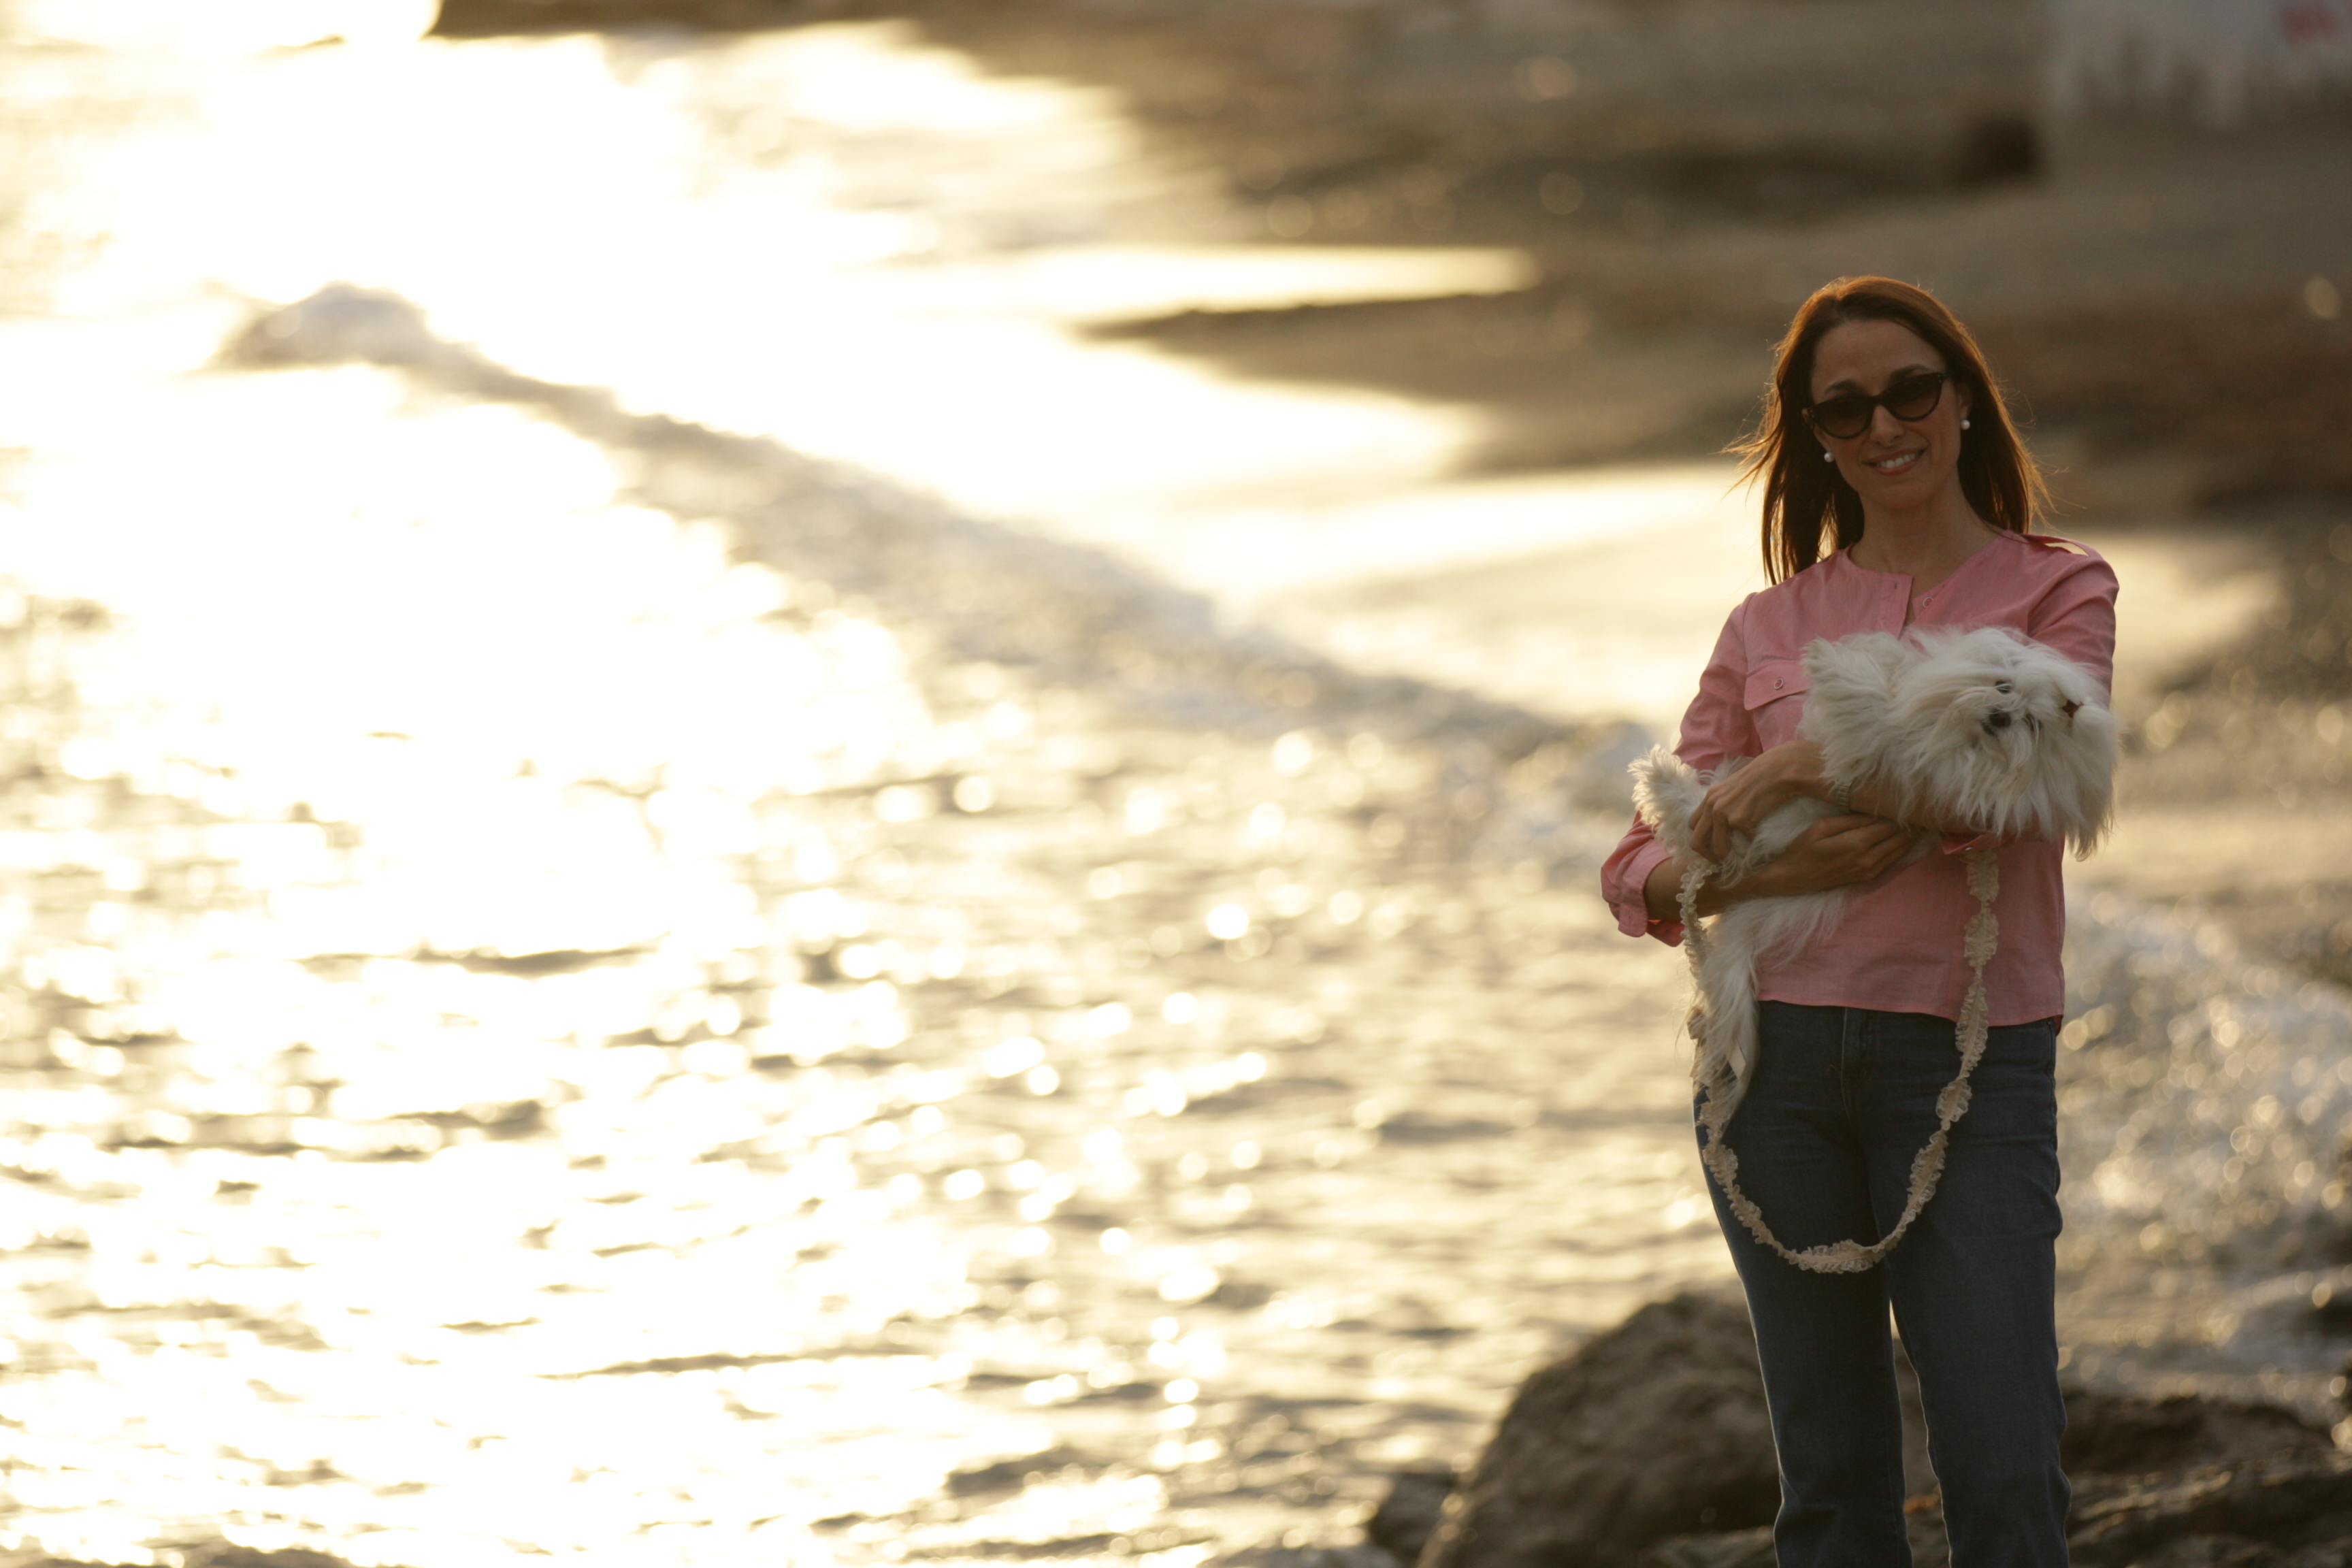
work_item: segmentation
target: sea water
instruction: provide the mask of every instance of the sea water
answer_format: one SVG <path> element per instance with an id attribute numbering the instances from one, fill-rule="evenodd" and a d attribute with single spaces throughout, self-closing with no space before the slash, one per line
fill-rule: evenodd
<path id="1" fill-rule="evenodd" d="M 681 37 L 157 53 L 136 37 L 18 38 L 15 126 L 42 149 L 40 292 L 7 327 L 1 913 L 9 1550 L 161 1563 L 217 1540 L 436 1568 L 539 1553 L 646 1564 L 1142 1556 L 1181 1567 L 1247 1543 L 1345 1542 L 1397 1469 L 1466 1458 L 1524 1373 L 1658 1294 L 1729 1277 L 1688 1140 L 1680 955 L 1616 932 L 1594 875 L 1623 826 L 1622 765 L 1670 717 L 1745 569 L 1719 470 L 1681 468 L 1508 486 L 1447 479 L 1469 412 L 1237 384 L 1073 334 L 1067 310 L 1510 285 L 1507 257 L 1269 258 L 1153 232 L 1198 176 L 1079 89 L 995 81 L 898 29 L 856 26 L 706 42 Z M 2340 994 L 2242 964 L 2218 933 L 2109 895 L 2076 900 L 2063 1069 L 2069 1370 L 2120 1386 L 2262 1394 L 2324 1415 L 2337 1349 L 2306 1321 L 2333 1294 L 2347 1021 Z M 1478 574 L 1582 549 L 1560 622 L 1487 616 Z M 1693 563 L 1666 584 L 1629 538 Z M 1042 294 L 1032 261 L 1078 258 Z"/>

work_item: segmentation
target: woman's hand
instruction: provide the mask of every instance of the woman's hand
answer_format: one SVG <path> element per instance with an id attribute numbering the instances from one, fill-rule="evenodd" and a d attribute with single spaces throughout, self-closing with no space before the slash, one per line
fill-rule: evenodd
<path id="1" fill-rule="evenodd" d="M 1828 800 L 1832 786 L 1822 772 L 1820 748 L 1807 741 L 1793 741 L 1768 750 L 1735 773 L 1713 785 L 1692 817 L 1691 837 L 1693 847 L 1706 858 L 1719 862 L 1732 852 L 1734 833 L 1753 835 L 1764 818 L 1790 800 L 1806 795 Z"/>
<path id="2" fill-rule="evenodd" d="M 1785 850 L 1743 882 L 1767 882 L 1773 894 L 1803 894 L 1874 880 L 1895 868 L 1920 836 L 1919 830 L 1885 819 L 1856 815 L 1825 817 L 1808 826 Z M 1761 893 L 1769 889 L 1761 886 L 1752 890 Z"/>

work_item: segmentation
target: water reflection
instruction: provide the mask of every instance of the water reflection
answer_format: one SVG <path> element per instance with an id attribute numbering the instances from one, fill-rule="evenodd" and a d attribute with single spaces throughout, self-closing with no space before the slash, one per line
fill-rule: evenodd
<path id="1" fill-rule="evenodd" d="M 121 386 L 52 384 L 10 519 L 14 1046 L 8 1121 L 19 1544 L 99 1557 L 199 1539 L 324 1542 L 356 1563 L 487 1561 L 520 1546 L 667 1563 L 961 1550 L 1019 1542 L 1198 1554 L 1259 1520 L 1277 1533 L 1333 1485 L 1367 1502 L 1386 1466 L 1470 1439 L 1494 1391 L 1554 1331 L 1607 1319 L 1667 1280 L 1718 1271 L 1675 1121 L 1672 956 L 1622 952 L 1580 886 L 1550 889 L 1539 867 L 1456 862 L 1430 834 L 1435 755 L 1368 734 L 1160 730 L 997 665 L 919 665 L 899 636 L 821 584 L 731 558 L 726 531 L 630 506 L 599 449 L 505 409 L 408 402 L 383 371 L 348 369 L 165 381 L 174 460 L 131 474 L 107 461 Z"/>

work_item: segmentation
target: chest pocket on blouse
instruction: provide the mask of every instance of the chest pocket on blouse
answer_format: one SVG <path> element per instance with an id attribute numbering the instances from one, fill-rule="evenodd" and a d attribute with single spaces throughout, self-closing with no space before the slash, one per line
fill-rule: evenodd
<path id="1" fill-rule="evenodd" d="M 1760 662 L 1750 670 L 1746 680 L 1743 704 L 1754 720 L 1761 720 L 1766 709 L 1788 697 L 1799 696 L 1810 689 L 1810 679 L 1801 659 L 1778 659 Z M 1781 711 L 1791 716 L 1802 710 L 1801 705 Z"/>

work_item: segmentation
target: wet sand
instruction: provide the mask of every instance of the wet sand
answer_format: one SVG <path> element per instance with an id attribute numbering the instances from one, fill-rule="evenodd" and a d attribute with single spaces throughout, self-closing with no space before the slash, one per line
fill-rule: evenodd
<path id="1" fill-rule="evenodd" d="M 1050 0 L 989 8 L 879 5 L 1001 69 L 1108 87 L 1204 179 L 1196 199 L 1161 209 L 1163 230 L 1329 245 L 1496 244 L 1525 247 L 1543 273 L 1528 289 L 1475 298 L 1371 301 L 1323 310 L 1209 311 L 1104 329 L 1263 378 L 1373 387 L 1480 411 L 1489 427 L 1471 468 L 1511 470 L 1712 453 L 1751 417 L 1769 345 L 1807 289 L 1841 273 L 1882 272 L 1934 287 L 1971 323 L 2031 412 L 2045 458 L 2069 473 L 2063 496 L 2092 512 L 2161 522 L 2229 495 L 2344 487 L 2352 478 L 2337 433 L 2351 422 L 2352 117 L 2337 100 L 2289 106 L 2221 132 L 2132 113 L 2060 117 L 2036 100 L 2036 26 L 2022 6 L 1777 8 L 1707 4 L 1528 13 L 1473 27 L 1428 16 L 1339 16 L 1278 5 L 1197 14 L 1142 5 L 1114 16 Z M 449 12 L 459 28 L 497 26 L 499 0 L 468 0 Z M 1987 139 L 2012 143 L 2006 158 L 1964 155 Z M 2315 279 L 2335 302 L 2331 317 L 2306 306 Z"/>

